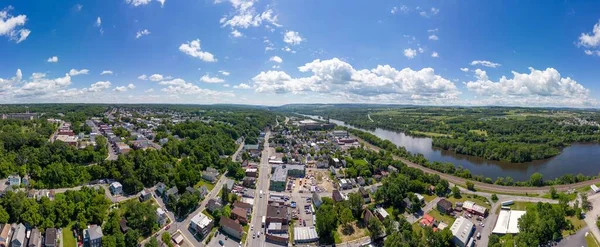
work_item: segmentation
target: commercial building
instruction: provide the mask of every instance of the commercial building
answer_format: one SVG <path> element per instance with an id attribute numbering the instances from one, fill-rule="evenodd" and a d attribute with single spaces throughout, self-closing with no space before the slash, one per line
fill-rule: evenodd
<path id="1" fill-rule="evenodd" d="M 527 211 L 511 210 L 501 210 L 498 216 L 496 223 L 491 233 L 498 234 L 515 234 L 519 233 L 518 223 L 518 219 L 522 217 Z"/>
<path id="2" fill-rule="evenodd" d="M 474 225 L 472 222 L 465 218 L 461 216 L 462 217 L 458 217 L 452 225 L 450 229 L 453 235 L 453 242 L 454 242 L 456 246 L 463 247 L 467 246 L 467 244 L 472 236 L 473 235 Z"/>
<path id="3" fill-rule="evenodd" d="M 192 229 L 195 234 L 199 235 L 199 238 L 202 239 L 206 237 L 208 233 L 210 233 L 211 230 L 213 226 L 213 220 L 201 212 L 200 212 L 191 219 L 190 228 L 191 229 Z"/>
<path id="4" fill-rule="evenodd" d="M 348 137 L 349 135 L 348 136 L 348 131 L 344 130 L 333 130 L 331 133 L 333 137 L 342 138 Z"/>
<path id="5" fill-rule="evenodd" d="M 306 170 L 306 166 L 301 164 L 286 164 L 284 165 L 283 165 L 286 170 L 287 168 L 287 175 L 293 177 L 304 177 L 305 175 Z"/>
<path id="6" fill-rule="evenodd" d="M 284 206 L 280 206 L 268 205 L 267 208 L 266 223 L 268 224 L 272 222 L 276 222 L 281 223 L 285 225 L 287 225 L 289 220 L 290 220 L 290 214 L 288 211 L 288 207 Z"/>
<path id="7" fill-rule="evenodd" d="M 285 190 L 285 185 L 287 176 L 287 172 L 286 169 L 281 166 L 277 166 L 271 177 L 270 186 L 269 190 L 274 191 L 281 192 Z"/>
<path id="8" fill-rule="evenodd" d="M 600 190 L 600 188 L 594 184 L 593 184 L 589 187 L 591 187 L 592 191 L 594 191 L 594 193 L 598 193 Z"/>
<path id="9" fill-rule="evenodd" d="M 487 212 L 487 210 L 485 207 L 478 205 L 474 202 L 470 201 L 465 201 L 463 204 L 462 208 L 473 214 L 479 215 L 481 216 L 485 216 Z"/>
<path id="10" fill-rule="evenodd" d="M 295 227 L 294 230 L 294 242 L 295 244 L 299 244 L 317 242 L 319 241 L 319 238 L 315 228 L 313 227 Z"/>

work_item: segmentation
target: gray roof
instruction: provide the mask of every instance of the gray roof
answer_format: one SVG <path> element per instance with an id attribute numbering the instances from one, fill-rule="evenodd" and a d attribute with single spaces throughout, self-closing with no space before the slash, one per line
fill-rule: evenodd
<path id="1" fill-rule="evenodd" d="M 286 168 L 290 170 L 305 170 L 305 165 L 295 164 L 285 164 Z"/>
<path id="2" fill-rule="evenodd" d="M 92 240 L 97 239 L 101 239 L 103 236 L 102 230 L 101 226 L 95 225 L 91 225 L 89 226 L 88 227 L 88 233 L 91 241 Z"/>
<path id="3" fill-rule="evenodd" d="M 17 225 L 13 234 L 12 241 L 10 242 L 15 242 L 13 241 L 18 240 L 21 244 L 22 245 L 26 244 L 24 243 L 26 235 L 26 230 L 25 226 L 21 223 Z"/>
<path id="4" fill-rule="evenodd" d="M 456 220 L 451 227 L 451 231 L 455 238 L 455 240 L 459 241 L 464 245 L 467 243 L 471 235 L 472 230 L 474 225 L 472 222 L 462 216 L 456 219 Z M 458 245 L 460 243 L 454 243 Z"/>
<path id="5" fill-rule="evenodd" d="M 178 190 L 176 186 L 173 187 L 166 191 L 166 195 L 176 195 L 178 192 Z"/>
<path id="6" fill-rule="evenodd" d="M 317 233 L 314 227 L 294 227 L 294 241 L 311 242 L 315 242 L 319 240 L 318 234 Z"/>
<path id="7" fill-rule="evenodd" d="M 282 166 L 278 166 L 273 174 L 271 178 L 271 181 L 280 182 L 285 182 L 287 177 L 287 171 L 286 169 L 281 167 Z"/>

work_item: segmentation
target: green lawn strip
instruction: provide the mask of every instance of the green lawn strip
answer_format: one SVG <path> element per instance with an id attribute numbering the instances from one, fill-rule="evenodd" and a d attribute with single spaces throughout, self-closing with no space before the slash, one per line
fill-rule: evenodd
<path id="1" fill-rule="evenodd" d="M 449 215 L 443 215 L 436 209 L 434 209 L 427 213 L 427 214 L 431 215 L 435 220 L 439 222 L 443 222 L 447 224 L 450 226 L 454 223 L 455 219 L 455 218 Z"/>
<path id="2" fill-rule="evenodd" d="M 215 185 L 203 179 L 202 179 L 193 187 L 195 188 L 199 188 L 204 185 L 209 190 L 207 191 L 212 191 L 212 190 L 215 186 Z"/>
<path id="3" fill-rule="evenodd" d="M 588 232 L 587 236 L 585 236 L 585 239 L 588 247 L 600 247 L 600 245 L 591 232 Z"/>
<path id="4" fill-rule="evenodd" d="M 77 242 L 71 230 L 72 224 L 72 223 L 62 229 L 62 236 L 63 246 L 66 247 L 75 247 L 77 246 Z"/>

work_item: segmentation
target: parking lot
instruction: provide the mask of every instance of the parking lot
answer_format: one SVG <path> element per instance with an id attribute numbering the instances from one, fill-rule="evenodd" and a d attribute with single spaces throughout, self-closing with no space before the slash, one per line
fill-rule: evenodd
<path id="1" fill-rule="evenodd" d="M 211 241 L 207 246 L 214 247 L 222 246 L 229 247 L 239 247 L 240 245 L 239 241 L 230 238 L 225 234 L 221 233 L 220 231 L 216 231 L 214 236 Z M 220 244 L 219 241 L 223 241 L 223 245 Z"/>
<path id="2" fill-rule="evenodd" d="M 291 194 L 291 202 L 295 202 L 296 204 L 295 208 L 292 208 L 293 212 L 295 212 L 297 216 L 295 227 L 306 226 L 312 226 L 314 225 L 312 212 L 310 210 L 312 204 L 311 197 L 310 189 L 311 183 L 309 179 L 294 179 L 295 186 Z M 300 181 L 304 182 L 300 185 Z M 302 189 L 302 193 L 298 192 Z M 304 183 L 308 182 L 308 184 Z"/>
<path id="3" fill-rule="evenodd" d="M 478 233 L 482 233 L 483 228 L 486 227 L 493 227 L 484 224 L 483 227 L 481 224 L 486 221 L 484 217 L 483 220 L 478 220 L 479 217 L 475 215 L 469 213 L 465 211 L 462 214 L 462 216 L 468 219 L 474 224 L 475 228 L 474 232 L 473 233 L 473 237 L 474 237 L 476 241 L 475 242 L 477 245 L 477 240 L 480 240 L 476 237 Z"/>

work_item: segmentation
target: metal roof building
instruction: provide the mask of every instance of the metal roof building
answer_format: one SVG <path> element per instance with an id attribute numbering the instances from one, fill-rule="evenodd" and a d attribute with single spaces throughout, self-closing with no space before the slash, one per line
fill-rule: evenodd
<path id="1" fill-rule="evenodd" d="M 462 216 L 457 218 L 455 222 L 452 225 L 450 229 L 453 235 L 453 242 L 454 242 L 456 246 L 462 247 L 466 246 L 473 233 L 474 225 L 472 222 Z"/>
<path id="2" fill-rule="evenodd" d="M 294 243 L 298 244 L 301 243 L 308 243 L 320 241 L 317 233 L 314 227 L 295 227 L 294 230 Z"/>

